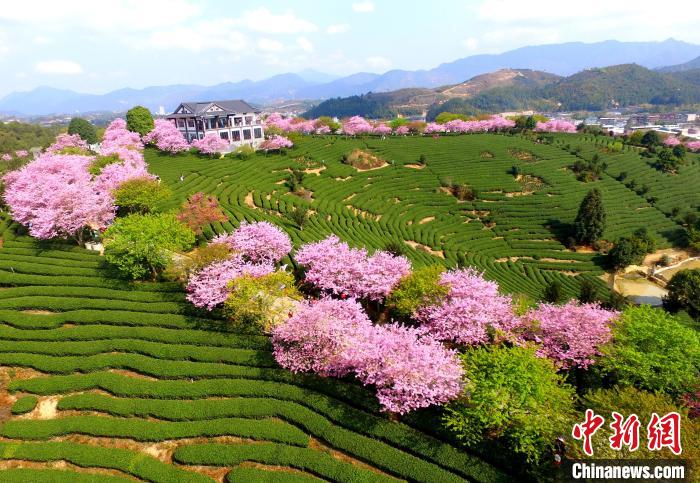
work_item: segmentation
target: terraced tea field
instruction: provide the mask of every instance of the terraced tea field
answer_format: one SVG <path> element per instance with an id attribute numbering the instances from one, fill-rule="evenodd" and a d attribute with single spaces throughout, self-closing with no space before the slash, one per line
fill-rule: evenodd
<path id="1" fill-rule="evenodd" d="M 379 412 L 375 397 L 359 385 L 336 380 L 296 376 L 275 366 L 267 337 L 239 335 L 224 331 L 223 321 L 192 314 L 181 290 L 176 284 L 158 283 L 125 284 L 112 278 L 98 255 L 69 245 L 45 244 L 15 234 L 15 226 L 0 224 L 2 243 L 0 250 L 0 304 L 0 482 L 92 482 L 143 481 L 168 482 L 245 481 L 305 482 L 310 481 L 375 482 L 409 480 L 442 482 L 459 481 L 509 481 L 508 477 L 487 463 L 406 422 L 392 422 Z"/>
<path id="2" fill-rule="evenodd" d="M 591 187 L 601 188 L 609 217 L 605 238 L 613 240 L 643 226 L 653 231 L 661 248 L 667 246 L 677 237 L 678 225 L 668 216 L 672 205 L 690 208 L 700 203 L 700 165 L 695 154 L 677 177 L 658 172 L 633 150 L 611 155 L 604 147 L 605 138 L 594 139 L 579 135 L 558 135 L 553 145 L 535 143 L 523 138 L 492 134 L 458 136 L 348 139 L 340 137 L 304 137 L 285 155 L 261 153 L 246 160 L 201 158 L 190 154 L 171 156 L 154 151 L 145 152 L 152 170 L 173 187 L 176 193 L 169 205 L 175 207 L 196 190 L 216 194 L 232 222 L 213 225 L 207 235 L 229 230 L 241 220 L 271 220 L 286 229 L 297 244 L 335 233 L 355 245 L 382 249 L 390 239 L 405 243 L 410 258 L 417 264 L 436 263 L 473 265 L 485 271 L 487 276 L 498 281 L 505 290 L 539 297 L 546 283 L 557 278 L 569 295 L 576 295 L 581 280 L 588 277 L 600 284 L 601 261 L 591 254 L 566 250 L 559 240 L 573 221 L 582 198 Z M 596 152 L 609 166 L 600 181 L 580 183 L 569 168 L 577 158 L 562 148 L 564 144 L 581 145 L 584 157 Z M 385 166 L 363 172 L 340 162 L 342 156 L 360 148 L 387 161 Z M 622 169 L 650 186 L 651 193 L 659 199 L 655 206 L 614 178 Z M 479 192 L 475 201 L 460 201 L 441 186 L 446 181 L 468 184 Z M 285 182 L 292 168 L 306 170 L 303 196 L 291 193 Z M 308 205 L 312 215 L 302 231 L 285 217 L 297 205 Z M 523 174 L 516 179 L 510 172 L 515 164 Z M 416 164 L 422 154 L 427 158 L 427 167 Z"/>

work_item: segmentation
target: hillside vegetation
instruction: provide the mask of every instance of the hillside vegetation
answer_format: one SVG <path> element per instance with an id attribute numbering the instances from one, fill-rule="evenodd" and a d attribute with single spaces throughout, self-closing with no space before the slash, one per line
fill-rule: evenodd
<path id="1" fill-rule="evenodd" d="M 217 196 L 231 222 L 214 223 L 206 236 L 231 230 L 241 220 L 269 220 L 284 227 L 297 245 L 335 233 L 355 245 L 383 249 L 390 241 L 399 241 L 415 264 L 475 265 L 509 292 L 539 297 L 549 281 L 558 280 L 570 296 L 577 296 L 581 280 L 588 279 L 599 285 L 604 263 L 596 254 L 570 251 L 563 246 L 582 198 L 593 186 L 601 189 L 609 218 L 603 238 L 613 241 L 641 227 L 648 227 L 662 248 L 670 245 L 679 238 L 680 228 L 671 217 L 674 207 L 692 207 L 700 204 L 700 194 L 688 180 L 700 180 L 700 165 L 695 154 L 677 176 L 660 173 L 632 148 L 615 154 L 606 147 L 610 139 L 558 134 L 551 145 L 537 143 L 523 137 L 486 134 L 464 136 L 371 138 L 303 137 L 284 155 L 258 154 L 245 161 L 233 159 L 204 159 L 191 155 L 174 156 L 147 150 L 146 155 L 151 170 L 173 185 L 175 194 L 168 206 L 175 208 L 189 195 L 200 190 Z M 562 148 L 580 149 L 579 156 L 590 159 L 596 154 L 609 165 L 598 182 L 579 182 L 571 167 L 579 157 Z M 386 166 L 362 172 L 340 160 L 358 148 L 387 161 Z M 310 208 L 310 216 L 302 231 L 287 217 L 298 205 Z M 615 178 L 622 171 L 649 189 L 642 196 Z M 473 200 L 459 200 L 447 187 L 464 185 L 476 193 Z M 302 174 L 300 195 L 292 193 L 287 183 L 292 170 Z M 520 169 L 518 178 L 512 174 L 513 165 Z M 426 159 L 425 165 L 418 164 L 422 154 Z"/>

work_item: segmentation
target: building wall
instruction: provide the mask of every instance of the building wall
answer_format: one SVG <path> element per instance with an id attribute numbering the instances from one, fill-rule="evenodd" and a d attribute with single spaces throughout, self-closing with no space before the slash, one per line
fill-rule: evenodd
<path id="1" fill-rule="evenodd" d="M 199 137 L 202 138 L 207 134 L 214 133 L 224 139 L 228 140 L 233 149 L 244 144 L 259 145 L 264 139 L 264 128 L 258 115 L 254 114 L 229 115 L 226 126 L 222 127 L 218 125 L 210 126 L 213 122 L 213 118 L 205 118 L 201 119 L 202 125 L 205 131 L 199 130 Z M 193 125 L 188 123 L 188 121 L 196 121 L 195 117 L 183 119 L 175 119 L 176 125 L 185 138 L 190 142 L 195 139 L 197 128 Z M 240 119 L 240 124 L 237 125 L 235 121 Z M 184 124 L 184 126 L 180 124 L 181 120 Z"/>

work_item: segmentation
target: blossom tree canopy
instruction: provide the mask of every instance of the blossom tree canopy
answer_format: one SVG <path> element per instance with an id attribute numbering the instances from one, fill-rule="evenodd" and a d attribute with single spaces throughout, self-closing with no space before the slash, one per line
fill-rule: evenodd
<path id="1" fill-rule="evenodd" d="M 414 317 L 426 327 L 428 332 L 438 339 L 468 345 L 483 344 L 488 342 L 490 329 L 498 330 L 500 336 L 512 337 L 521 324 L 514 312 L 511 297 L 500 294 L 498 284 L 483 278 L 482 274 L 471 268 L 467 268 L 445 272 L 441 275 L 439 283 L 450 288 L 447 297 L 437 304 L 419 308 Z"/>
<path id="2" fill-rule="evenodd" d="M 137 133 L 128 130 L 124 119 L 118 118 L 109 124 L 105 131 L 101 145 L 101 153 L 105 155 L 112 153 L 104 150 L 115 150 L 119 148 L 128 148 L 134 150 L 139 150 L 143 149 L 143 144 L 140 137 Z"/>
<path id="3" fill-rule="evenodd" d="M 211 243 L 223 243 L 227 245 L 233 250 L 242 254 L 244 258 L 254 263 L 276 263 L 289 253 L 292 247 L 291 241 L 288 235 L 274 224 L 265 221 L 253 223 L 243 221 L 233 233 L 219 235 L 213 239 Z"/>
<path id="4" fill-rule="evenodd" d="M 15 156 L 18 158 L 24 158 L 28 156 L 28 151 L 24 150 L 19 150 L 15 151 Z"/>
<path id="5" fill-rule="evenodd" d="M 677 137 L 673 136 L 669 136 L 664 139 L 663 143 L 664 145 L 673 147 L 681 144 L 681 142 Z"/>
<path id="6" fill-rule="evenodd" d="M 300 309 L 285 322 L 274 329 L 272 339 L 275 357 L 280 365 L 294 372 L 314 372 L 324 376 L 340 377 L 353 373 L 366 385 L 374 385 L 377 390 L 377 396 L 384 409 L 392 412 L 401 413 L 435 404 L 441 404 L 457 397 L 462 389 L 462 369 L 456 352 L 446 349 L 441 343 L 426 335 L 424 330 L 392 324 L 381 326 L 373 325 L 358 302 L 352 300 L 326 299 L 303 303 Z"/>
<path id="7" fill-rule="evenodd" d="M 412 328 L 396 324 L 388 324 L 373 327 L 369 337 L 360 343 L 350 347 L 348 356 L 353 362 L 358 379 L 366 385 L 374 385 L 377 390 L 377 398 L 385 410 L 401 414 L 423 407 L 443 404 L 459 396 L 463 387 L 462 377 L 463 373 L 462 367 L 456 351 L 446 349 L 444 345 L 430 336 L 422 328 Z"/>
<path id="8" fill-rule="evenodd" d="M 192 146 L 198 149 L 202 154 L 213 154 L 225 152 L 229 147 L 229 143 L 221 138 L 218 134 L 212 133 L 208 133 L 201 139 L 196 140 L 192 142 Z"/>
<path id="9" fill-rule="evenodd" d="M 535 130 L 543 132 L 561 132 L 576 133 L 576 126 L 572 123 L 568 121 L 557 119 L 553 119 L 545 122 L 537 122 Z"/>
<path id="10" fill-rule="evenodd" d="M 611 339 L 611 324 L 620 313 L 604 309 L 596 304 L 579 304 L 575 302 L 570 302 L 564 305 L 541 304 L 536 308 L 531 310 L 524 316 L 524 320 L 532 325 L 532 338 L 543 345 L 536 353 L 541 356 L 550 358 L 563 368 L 578 367 L 585 368 L 595 362 L 593 356 L 598 355 L 600 347 Z"/>
<path id="11" fill-rule="evenodd" d="M 260 145 L 260 149 L 267 151 L 271 151 L 289 148 L 293 147 L 293 142 L 288 138 L 284 136 L 277 135 L 273 135 L 272 137 L 266 140 Z"/>
<path id="12" fill-rule="evenodd" d="M 72 135 L 63 133 L 65 134 L 60 134 L 56 137 L 55 142 L 46 149 L 46 153 L 55 154 L 60 152 L 67 148 L 75 148 L 87 151 L 88 147 L 87 143 L 77 134 Z"/>
<path id="13" fill-rule="evenodd" d="M 13 156 L 8 153 L 4 153 L 0 158 L 1 159 L 4 161 L 10 161 L 14 158 L 11 157 Z"/>
<path id="14" fill-rule="evenodd" d="M 109 193 L 115 189 L 123 182 L 136 178 L 145 178 L 156 179 L 153 175 L 149 174 L 142 152 L 143 144 L 138 134 L 127 130 L 125 120 L 118 118 L 111 122 L 105 131 L 99 153 L 103 156 L 117 156 L 119 161 L 103 166 L 95 179 L 95 183 L 99 190 Z"/>
<path id="15" fill-rule="evenodd" d="M 392 131 L 391 127 L 389 127 L 386 123 L 382 122 L 376 124 L 373 128 L 373 133 L 381 135 L 387 135 L 391 133 Z"/>
<path id="16" fill-rule="evenodd" d="M 400 125 L 402 126 L 397 127 L 395 131 L 395 134 L 400 135 L 404 135 L 408 134 L 409 130 L 409 127 L 405 125 Z"/>
<path id="17" fill-rule="evenodd" d="M 343 133 L 353 136 L 355 135 L 371 133 L 373 130 L 372 126 L 367 120 L 360 116 L 354 116 L 342 123 L 342 129 Z"/>
<path id="18" fill-rule="evenodd" d="M 373 329 L 373 325 L 358 303 L 352 300 L 323 299 L 318 301 L 304 302 L 296 313 L 284 323 L 274 329 L 272 339 L 275 358 L 281 366 L 294 372 L 313 372 L 326 376 L 345 376 L 354 369 L 356 361 L 352 360 L 350 348 L 357 345 L 359 340 L 364 340 Z"/>
<path id="19" fill-rule="evenodd" d="M 242 256 L 238 255 L 222 261 L 215 262 L 194 273 L 189 279 L 187 287 L 187 299 L 196 306 L 212 310 L 217 306 L 223 304 L 229 293 L 228 285 L 231 281 L 240 276 L 246 274 L 256 277 L 260 277 L 273 272 L 275 268 L 270 264 L 256 264 L 245 261 Z"/>
<path id="20" fill-rule="evenodd" d="M 364 249 L 350 248 L 347 243 L 341 242 L 337 236 L 332 235 L 321 241 L 307 244 L 299 248 L 295 256 L 298 263 L 306 267 L 306 281 L 335 294 L 380 301 L 388 295 L 401 278 L 410 273 L 411 267 L 410 262 L 404 257 L 380 251 L 369 257 Z"/>
<path id="21" fill-rule="evenodd" d="M 165 119 L 157 119 L 153 130 L 143 137 L 143 141 L 150 144 L 153 144 L 162 151 L 173 153 L 181 152 L 189 149 L 189 145 L 173 122 Z"/>
<path id="22" fill-rule="evenodd" d="M 73 237 L 81 241 L 83 229 L 87 227 L 99 230 L 106 228 L 115 216 L 115 210 L 110 195 L 101 191 L 92 181 L 92 177 L 87 168 L 94 157 L 75 155 L 58 155 L 50 153 L 45 153 L 38 158 L 17 171 L 10 172 L 4 178 L 6 186 L 4 196 L 5 201 L 8 205 L 13 219 L 29 228 L 29 233 L 36 238 L 45 239 L 56 237 Z"/>
<path id="23" fill-rule="evenodd" d="M 691 151 L 700 151 L 700 141 L 691 141 L 686 144 L 687 149 Z"/>

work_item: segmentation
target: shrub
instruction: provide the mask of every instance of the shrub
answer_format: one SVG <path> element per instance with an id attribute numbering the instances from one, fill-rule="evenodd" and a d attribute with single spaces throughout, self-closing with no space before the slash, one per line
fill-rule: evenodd
<path id="1" fill-rule="evenodd" d="M 251 145 L 247 144 L 243 144 L 237 148 L 231 154 L 241 160 L 246 160 L 255 154 L 255 149 Z"/>
<path id="2" fill-rule="evenodd" d="M 154 120 L 149 110 L 142 106 L 136 106 L 127 111 L 126 116 L 126 126 L 129 131 L 138 133 L 139 135 L 144 136 L 154 129 Z"/>
<path id="3" fill-rule="evenodd" d="M 519 347 L 485 347 L 468 349 L 462 356 L 466 384 L 463 398 L 447 405 L 443 420 L 446 427 L 450 430 L 468 447 L 477 447 L 489 438 L 504 442 L 512 451 L 523 455 L 529 463 L 537 464 L 550 452 L 557 437 L 570 431 L 574 412 L 573 405 L 574 391 L 557 372 L 551 361 L 537 357 L 533 348 Z"/>
<path id="4" fill-rule="evenodd" d="M 293 275 L 283 271 L 277 271 L 258 277 L 245 274 L 232 280 L 229 285 L 229 294 L 224 304 L 224 312 L 233 326 L 247 332 L 268 333 L 275 327 L 286 320 L 295 309 L 301 296 L 296 287 Z"/>
<path id="5" fill-rule="evenodd" d="M 387 306 L 391 307 L 397 314 L 403 317 L 412 317 L 420 307 L 437 304 L 448 294 L 449 290 L 447 286 L 439 283 L 441 275 L 445 271 L 444 267 L 437 265 L 431 265 L 416 270 L 407 276 L 401 279 L 397 285 L 392 291 L 387 300 Z"/>
<path id="6" fill-rule="evenodd" d="M 80 136 L 80 138 L 88 144 L 96 144 L 98 140 L 97 132 L 94 125 L 82 118 L 76 117 L 70 120 L 67 133 L 72 135 L 76 134 Z"/>
<path id="7" fill-rule="evenodd" d="M 189 199 L 182 204 L 180 212 L 177 216 L 178 220 L 192 229 L 197 236 L 201 236 L 203 232 L 203 228 L 210 223 L 227 221 L 228 219 L 220 208 L 218 201 L 215 196 L 207 195 L 201 192 L 197 192 L 189 197 Z"/>
<path id="8" fill-rule="evenodd" d="M 295 206 L 292 210 L 287 213 L 288 218 L 299 227 L 300 230 L 302 230 L 308 220 L 308 216 L 309 210 L 304 204 L 300 206 Z"/>
<path id="9" fill-rule="evenodd" d="M 596 285 L 592 281 L 588 279 L 584 279 L 580 284 L 579 295 L 578 299 L 580 303 L 586 304 L 596 302 L 598 298 L 598 290 Z"/>
<path id="10" fill-rule="evenodd" d="M 668 293 L 664 298 L 663 302 L 666 309 L 674 312 L 682 309 L 687 311 L 693 318 L 700 319 L 700 269 L 694 269 L 690 270 L 682 270 L 674 274 L 667 286 Z"/>
<path id="11" fill-rule="evenodd" d="M 130 179 L 121 183 L 113 193 L 115 204 L 121 209 L 128 213 L 146 213 L 154 211 L 158 203 L 170 197 L 172 192 L 158 181 L 148 177 Z"/>
<path id="12" fill-rule="evenodd" d="M 574 224 L 575 237 L 579 242 L 591 244 L 598 240 L 602 235 L 605 228 L 606 218 L 606 214 L 602 202 L 602 193 L 596 188 L 589 191 L 582 201 Z"/>
<path id="13" fill-rule="evenodd" d="M 28 413 L 34 410 L 38 402 L 37 396 L 25 396 L 18 399 L 13 405 L 11 411 L 15 415 Z"/>
<path id="14" fill-rule="evenodd" d="M 172 257 L 172 253 L 184 250 L 192 246 L 195 239 L 194 234 L 191 229 L 179 222 L 173 214 L 134 214 L 118 220 L 104 232 L 105 247 L 105 259 L 112 264 L 125 276 L 132 279 L 141 279 L 149 275 L 154 279 L 160 270 L 167 266 Z"/>
<path id="15" fill-rule="evenodd" d="M 663 391 L 675 396 L 691 390 L 696 382 L 700 368 L 700 339 L 695 331 L 683 325 L 674 317 L 661 310 L 646 306 L 626 308 L 617 324 L 613 328 L 613 341 L 601 349 L 602 357 L 599 361 L 601 370 L 619 384 L 633 386 L 652 391 Z"/>
<path id="16" fill-rule="evenodd" d="M 550 303 L 558 303 L 562 302 L 564 298 L 563 289 L 561 283 L 557 280 L 553 280 L 547 284 L 544 290 L 543 296 L 543 300 Z"/>

